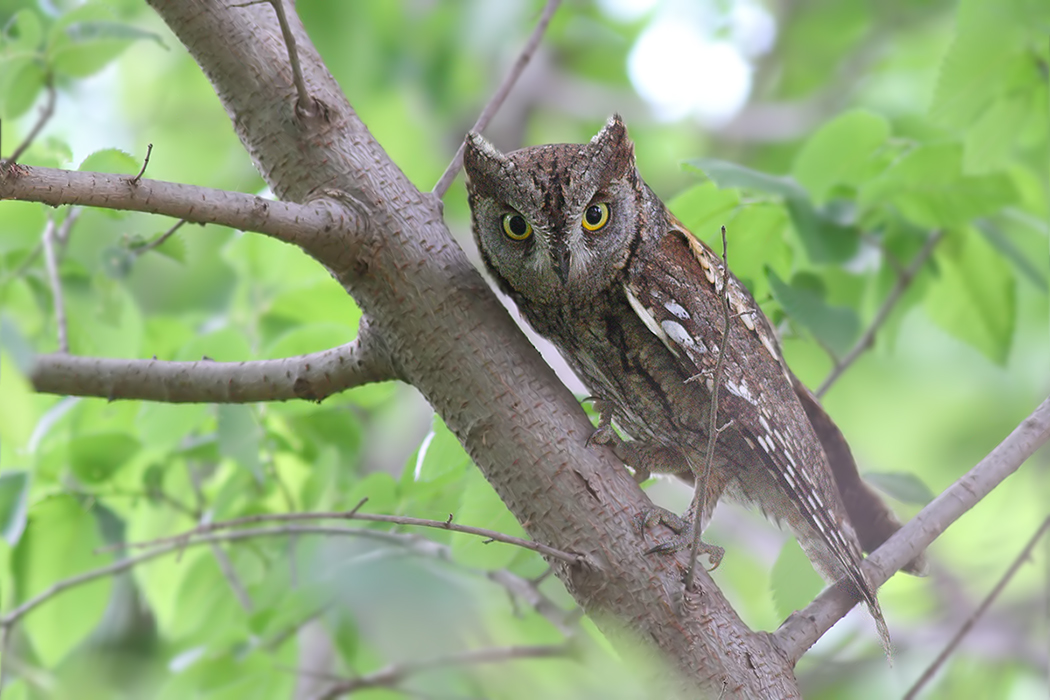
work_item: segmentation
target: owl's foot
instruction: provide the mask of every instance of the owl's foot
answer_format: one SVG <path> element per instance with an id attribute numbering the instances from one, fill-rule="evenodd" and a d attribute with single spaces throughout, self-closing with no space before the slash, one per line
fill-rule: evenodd
<path id="1" fill-rule="evenodd" d="M 694 534 L 693 520 L 688 510 L 685 516 L 680 516 L 663 508 L 655 506 L 653 508 L 643 512 L 635 519 L 643 536 L 647 530 L 658 524 L 662 524 L 672 530 L 675 534 L 671 537 L 659 542 L 645 552 L 647 554 L 672 554 L 676 552 L 689 549 L 693 546 Z M 697 556 L 706 555 L 711 563 L 709 571 L 716 569 L 719 565 L 724 555 L 724 548 L 701 541 L 698 546 Z"/>

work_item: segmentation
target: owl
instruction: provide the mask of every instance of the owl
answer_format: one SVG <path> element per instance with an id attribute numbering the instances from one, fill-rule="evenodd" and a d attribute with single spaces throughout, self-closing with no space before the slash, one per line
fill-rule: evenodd
<path id="1" fill-rule="evenodd" d="M 649 551 L 672 552 L 691 540 L 692 517 L 702 508 L 700 524 L 705 527 L 720 497 L 758 507 L 766 516 L 790 529 L 819 573 L 830 582 L 846 576 L 867 604 L 885 642 L 886 629 L 874 590 L 860 569 L 862 547 L 870 552 L 901 526 L 886 505 L 861 481 L 845 440 L 816 400 L 788 369 L 770 324 L 745 287 L 723 268 L 722 259 L 678 222 L 640 176 L 625 125 L 615 114 L 589 143 L 541 145 L 503 154 L 475 132 L 467 135 L 464 159 L 474 236 L 485 266 L 498 287 L 515 302 L 523 317 L 540 334 L 552 342 L 596 398 L 601 420 L 590 441 L 609 444 L 640 479 L 652 472 L 673 473 L 701 485 L 683 519 L 662 512 L 658 518 L 679 534 Z M 716 449 L 705 473 L 716 364 L 721 356 Z"/>

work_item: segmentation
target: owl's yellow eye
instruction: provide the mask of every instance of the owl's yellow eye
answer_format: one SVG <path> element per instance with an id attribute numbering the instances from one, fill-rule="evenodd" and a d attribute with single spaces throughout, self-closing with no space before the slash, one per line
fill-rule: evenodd
<path id="1" fill-rule="evenodd" d="M 522 215 L 515 213 L 503 214 L 502 221 L 502 229 L 506 236 L 516 241 L 523 241 L 527 239 L 531 236 L 533 231 L 532 227 Z"/>
<path id="2" fill-rule="evenodd" d="M 582 225 L 588 231 L 596 231 L 602 228 L 608 223 L 610 216 L 609 204 L 603 203 L 589 205 L 583 216 Z"/>

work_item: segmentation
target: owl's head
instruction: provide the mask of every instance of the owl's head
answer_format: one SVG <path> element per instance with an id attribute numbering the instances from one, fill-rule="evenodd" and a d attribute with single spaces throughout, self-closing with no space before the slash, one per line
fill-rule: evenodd
<path id="1" fill-rule="evenodd" d="M 621 117 L 613 115 L 599 133 L 587 144 L 557 144 L 532 147 L 503 154 L 477 133 L 467 134 L 464 161 L 475 238 L 486 266 L 504 291 L 515 298 L 542 304 L 579 304 L 608 288 L 617 279 L 630 254 L 631 244 L 644 224 L 643 202 L 647 191 L 636 170 L 632 145 Z"/>

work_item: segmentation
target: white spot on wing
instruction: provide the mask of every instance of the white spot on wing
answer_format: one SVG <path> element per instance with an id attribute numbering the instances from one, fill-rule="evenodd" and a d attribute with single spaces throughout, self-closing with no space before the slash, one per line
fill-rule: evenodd
<path id="1" fill-rule="evenodd" d="M 624 288 L 629 304 L 633 310 L 646 327 L 651 332 L 664 343 L 664 344 L 674 355 L 678 355 L 677 351 L 670 341 L 667 334 L 656 321 L 654 317 L 641 303 L 629 287 L 625 284 Z"/>
<path id="2" fill-rule="evenodd" d="M 688 320 L 690 317 L 689 313 L 681 306 L 672 300 L 666 302 L 664 305 L 667 310 L 679 319 Z"/>
<path id="3" fill-rule="evenodd" d="M 695 341 L 682 325 L 674 321 L 669 320 L 665 320 L 660 323 L 661 328 L 666 334 L 670 338 L 683 347 L 691 349 L 695 347 Z"/>

